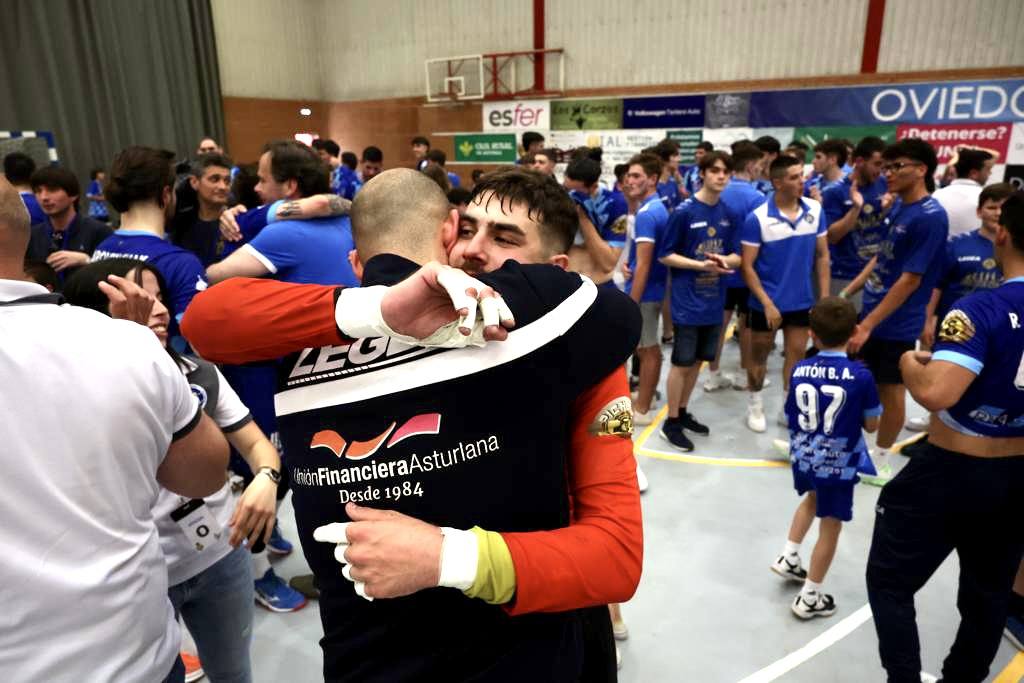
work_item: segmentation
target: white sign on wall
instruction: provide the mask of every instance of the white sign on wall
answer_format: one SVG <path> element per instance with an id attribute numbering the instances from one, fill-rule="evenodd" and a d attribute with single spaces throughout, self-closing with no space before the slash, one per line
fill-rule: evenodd
<path id="1" fill-rule="evenodd" d="M 546 100 L 513 100 L 515 101 L 485 102 L 482 109 L 483 113 L 483 130 L 487 132 L 528 130 L 545 131 L 550 128 L 550 102 Z"/>

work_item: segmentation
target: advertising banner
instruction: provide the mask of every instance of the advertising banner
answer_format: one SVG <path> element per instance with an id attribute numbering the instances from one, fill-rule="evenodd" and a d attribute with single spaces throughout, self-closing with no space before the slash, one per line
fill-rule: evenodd
<path id="1" fill-rule="evenodd" d="M 904 123 L 925 123 L 938 124 L 964 122 L 1024 121 L 1024 79 L 1008 80 L 947 82 L 888 85 L 879 86 L 755 92 L 750 95 L 749 112 L 749 125 L 756 127 L 768 126 L 861 125 Z"/>
<path id="2" fill-rule="evenodd" d="M 750 93 L 718 93 L 706 95 L 705 100 L 705 128 L 719 128 L 742 127 L 748 125 L 751 104 Z"/>
<path id="3" fill-rule="evenodd" d="M 702 94 L 693 96 L 678 96 L 631 98 L 623 100 L 623 129 L 638 129 L 684 127 L 702 127 L 704 123 L 704 110 L 705 98 Z"/>
<path id="4" fill-rule="evenodd" d="M 619 99 L 580 99 L 578 100 L 556 100 L 551 102 L 551 130 L 599 130 L 622 129 L 623 107 L 623 101 Z"/>
<path id="5" fill-rule="evenodd" d="M 897 139 L 916 137 L 930 143 L 936 150 L 940 164 L 949 161 L 959 147 L 969 147 L 983 149 L 990 152 L 996 156 L 996 163 L 1006 163 L 1012 125 L 1008 123 L 986 124 L 973 123 L 952 125 L 907 124 L 898 126 L 896 131 Z"/>
<path id="6" fill-rule="evenodd" d="M 732 143 L 742 139 L 753 140 L 753 129 L 748 127 L 730 127 L 713 129 L 705 128 L 703 131 L 703 140 L 711 142 L 715 149 L 720 150 L 729 151 Z"/>
<path id="7" fill-rule="evenodd" d="M 1006 164 L 1024 164 L 1024 123 L 1015 123 L 1012 128 L 1011 137 L 1006 160 Z"/>
<path id="8" fill-rule="evenodd" d="M 550 102 L 546 100 L 515 100 L 517 101 L 485 102 L 482 107 L 483 115 L 483 130 L 489 132 L 536 130 L 548 130 L 550 126 Z"/>
<path id="9" fill-rule="evenodd" d="M 690 164 L 694 163 L 694 156 L 698 144 L 703 141 L 703 130 L 699 128 L 690 128 L 692 129 L 672 130 L 667 131 L 666 136 L 675 141 L 680 145 L 681 163 L 686 164 Z"/>
<path id="10" fill-rule="evenodd" d="M 515 163 L 517 156 L 516 135 L 511 134 L 463 134 L 455 135 L 454 145 L 455 153 L 455 162 L 474 163 Z"/>
<path id="11" fill-rule="evenodd" d="M 850 141 L 855 145 L 864 137 L 873 136 L 878 137 L 888 144 L 895 142 L 897 138 L 897 126 L 807 126 L 795 128 L 793 139 L 804 143 L 813 151 L 814 146 L 827 139 L 843 138 Z M 808 159 L 814 155 L 809 152 Z"/>

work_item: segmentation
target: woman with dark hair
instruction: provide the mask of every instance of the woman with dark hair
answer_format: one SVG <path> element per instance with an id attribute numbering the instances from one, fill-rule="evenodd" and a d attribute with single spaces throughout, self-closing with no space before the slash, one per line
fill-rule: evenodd
<path id="1" fill-rule="evenodd" d="M 168 329 L 172 314 L 163 300 L 168 287 L 160 271 L 148 263 L 129 259 L 110 259 L 89 264 L 68 281 L 63 294 L 69 303 L 112 315 L 112 304 L 104 290 L 111 291 L 107 277 L 114 275 L 135 283 L 155 298 L 146 322 L 186 377 L 205 410 L 257 475 L 235 503 L 229 481 L 214 495 L 201 499 L 188 500 L 162 488 L 152 508 L 167 566 L 170 600 L 192 634 L 204 668 L 211 681 L 249 682 L 252 678 L 249 653 L 253 616 L 253 581 L 251 564 L 247 547 L 269 539 L 275 520 L 277 482 L 281 465 L 278 452 L 252 420 L 251 415 L 214 365 L 194 356 L 180 355 L 167 345 Z"/>

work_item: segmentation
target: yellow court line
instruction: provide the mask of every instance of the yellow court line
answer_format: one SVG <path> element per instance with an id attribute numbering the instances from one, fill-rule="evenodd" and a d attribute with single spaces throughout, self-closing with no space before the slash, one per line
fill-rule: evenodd
<path id="1" fill-rule="evenodd" d="M 1024 652 L 1019 652 L 1014 657 L 997 677 L 993 681 L 993 683 L 1019 683 L 1024 676 Z"/>

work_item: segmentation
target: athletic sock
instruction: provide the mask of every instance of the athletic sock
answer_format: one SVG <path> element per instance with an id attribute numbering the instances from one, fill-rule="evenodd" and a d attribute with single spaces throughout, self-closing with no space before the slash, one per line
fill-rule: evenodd
<path id="1" fill-rule="evenodd" d="M 749 392 L 749 404 L 752 406 L 762 407 L 763 403 L 762 394 L 760 390 L 753 390 Z"/>
<path id="2" fill-rule="evenodd" d="M 816 600 L 816 596 L 821 593 L 822 584 L 813 582 L 808 579 L 805 581 L 801 591 L 801 594 L 809 604 L 813 604 L 813 601 L 809 599 L 813 596 Z"/>
<path id="3" fill-rule="evenodd" d="M 889 448 L 884 448 L 878 447 L 874 455 L 874 461 L 879 464 L 886 462 L 888 457 L 891 455 Z"/>
<path id="4" fill-rule="evenodd" d="M 798 555 L 800 547 L 800 543 L 793 542 L 787 539 L 785 543 L 783 553 L 782 553 L 784 557 L 791 558 Z"/>

